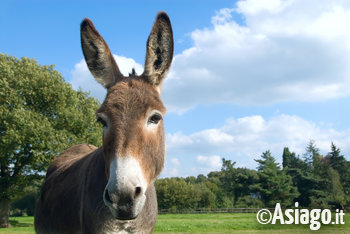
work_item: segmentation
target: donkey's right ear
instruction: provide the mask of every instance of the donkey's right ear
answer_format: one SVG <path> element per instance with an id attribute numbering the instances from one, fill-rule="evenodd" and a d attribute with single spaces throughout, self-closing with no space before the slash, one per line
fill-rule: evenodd
<path id="1" fill-rule="evenodd" d="M 102 37 L 95 28 L 91 20 L 85 17 L 81 24 L 81 43 L 84 56 L 88 67 L 90 71 L 98 82 L 108 89 L 110 87 L 123 77 L 119 70 L 118 66 L 111 53 L 108 46 Z"/>
<path id="2" fill-rule="evenodd" d="M 169 17 L 165 12 L 159 12 L 157 16 L 156 20 L 153 26 L 147 42 L 147 46 L 145 66 L 144 75 L 149 83 L 158 87 L 170 68 L 173 57 L 174 48 L 173 35 L 172 29 Z"/>

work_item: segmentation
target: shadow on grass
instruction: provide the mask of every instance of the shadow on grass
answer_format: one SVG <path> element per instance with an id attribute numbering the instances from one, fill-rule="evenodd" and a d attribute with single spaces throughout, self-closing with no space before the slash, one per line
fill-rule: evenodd
<path id="1" fill-rule="evenodd" d="M 25 223 L 17 221 L 19 220 L 10 219 L 10 223 L 11 227 L 30 227 L 34 226 L 34 225 L 30 223 Z"/>

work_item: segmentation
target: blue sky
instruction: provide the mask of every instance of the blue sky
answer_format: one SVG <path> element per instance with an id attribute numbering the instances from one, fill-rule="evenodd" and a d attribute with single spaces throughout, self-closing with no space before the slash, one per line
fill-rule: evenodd
<path id="1" fill-rule="evenodd" d="M 128 73 L 133 66 L 141 74 L 143 67 L 146 41 L 156 14 L 160 10 L 164 10 L 169 14 L 173 26 L 175 45 L 174 63 L 162 87 L 162 95 L 168 110 L 165 120 L 167 152 L 167 160 L 162 176 L 188 176 L 220 169 L 220 159 L 224 157 L 237 162 L 236 166 L 256 168 L 255 159 L 259 158 L 262 152 L 269 149 L 280 163 L 284 146 L 302 156 L 308 142 L 313 139 L 324 155 L 328 152 L 332 141 L 341 148 L 343 154 L 350 160 L 350 125 L 349 121 L 350 85 L 350 4 L 342 1 L 260 0 L 229 1 L 225 0 L 206 1 L 12 1 L 4 0 L 1 5 L 0 22 L 0 52 L 18 57 L 24 56 L 36 59 L 42 65 L 53 64 L 74 88 L 80 87 L 101 100 L 104 96 L 104 90 L 93 79 L 86 67 L 80 47 L 80 22 L 85 17 L 90 18 L 109 45 L 122 72 Z"/>

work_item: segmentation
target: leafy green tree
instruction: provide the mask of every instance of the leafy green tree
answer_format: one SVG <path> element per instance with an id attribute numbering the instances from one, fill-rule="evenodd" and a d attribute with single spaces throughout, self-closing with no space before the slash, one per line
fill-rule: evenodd
<path id="1" fill-rule="evenodd" d="M 194 184 L 196 183 L 196 177 L 192 176 L 188 176 L 190 177 L 186 177 L 185 180 L 187 183 Z"/>
<path id="2" fill-rule="evenodd" d="M 98 101 L 81 91 L 75 91 L 54 68 L 54 66 L 40 66 L 35 60 L 26 58 L 18 59 L 0 53 L 0 173 L 0 227 L 9 226 L 8 218 L 10 202 L 21 194 L 23 187 L 42 175 L 54 157 L 73 144 L 86 143 L 101 145 L 101 134 L 100 127 L 96 122 L 95 112 L 99 105 Z"/>
<path id="3" fill-rule="evenodd" d="M 305 178 L 308 178 L 311 183 L 308 184 L 308 186 L 304 186 L 308 193 L 308 196 L 310 203 L 306 205 L 313 208 L 328 208 L 332 205 L 339 204 L 339 202 L 343 203 L 342 199 L 343 195 L 342 188 L 340 187 L 339 176 L 336 171 L 331 168 L 329 161 L 329 157 L 324 157 L 320 154 L 318 149 L 313 141 L 310 141 L 306 149 L 306 153 L 304 154 L 305 162 L 308 166 L 308 170 L 305 170 Z M 337 191 L 338 195 L 333 194 L 333 190 Z"/>
<path id="4" fill-rule="evenodd" d="M 224 190 L 223 194 L 230 200 L 232 201 L 232 204 L 234 204 L 235 197 L 235 193 L 236 181 L 235 183 L 236 175 L 236 171 L 234 167 L 235 166 L 235 162 L 230 161 L 232 160 L 227 160 L 224 158 L 222 158 L 222 164 L 220 180 L 221 181 L 222 187 Z"/>
<path id="5" fill-rule="evenodd" d="M 324 176 L 322 177 L 319 176 L 320 173 L 325 173 L 325 166 L 322 162 L 322 155 L 320 155 L 319 150 L 316 146 L 315 142 L 311 140 L 308 144 L 306 148 L 306 152 L 303 156 L 304 161 L 296 157 L 294 153 L 290 153 L 290 163 L 286 169 L 287 170 L 287 174 L 292 176 L 293 180 L 293 185 L 297 186 L 298 190 L 300 194 L 294 201 L 298 201 L 301 206 L 309 207 L 311 206 L 320 208 L 327 207 L 326 199 L 327 195 L 324 189 L 326 185 L 327 181 Z"/>
<path id="6" fill-rule="evenodd" d="M 329 155 L 330 164 L 332 168 L 338 172 L 338 173 L 341 185 L 343 188 L 344 194 L 346 201 L 344 202 L 350 206 L 350 162 L 346 160 L 344 156 L 341 153 L 340 149 L 336 147 L 336 146 L 332 141 L 331 146 L 331 151 Z"/>
<path id="7" fill-rule="evenodd" d="M 207 179 L 207 177 L 202 174 L 199 174 L 196 179 L 196 183 L 198 183 L 205 182 Z"/>
<path id="8" fill-rule="evenodd" d="M 328 201 L 330 205 L 334 206 L 334 208 L 339 208 L 344 209 L 344 205 L 346 204 L 346 197 L 344 193 L 344 191 L 340 178 L 339 173 L 331 167 L 328 167 L 328 171 L 327 176 L 329 178 L 329 182 L 327 190 L 325 190 L 329 192 L 328 199 Z"/>
<path id="9" fill-rule="evenodd" d="M 163 178 L 165 179 L 160 179 L 155 182 L 155 184 L 157 195 L 158 205 L 159 209 L 170 209 L 174 211 L 178 210 L 193 209 L 197 208 L 200 200 L 200 192 L 196 190 L 196 188 L 194 184 L 187 183 L 184 178 Z"/>
<path id="10" fill-rule="evenodd" d="M 202 182 L 195 185 L 196 194 L 197 193 L 199 193 L 199 198 L 200 198 L 197 204 L 197 208 L 213 208 L 215 207 L 215 203 L 216 197 L 214 193 L 208 188 L 204 182 Z"/>
<path id="11" fill-rule="evenodd" d="M 312 202 L 309 206 L 318 207 L 327 207 L 331 206 L 333 208 L 343 208 L 347 201 L 347 197 L 344 188 L 348 187 L 347 178 L 349 175 L 347 168 L 347 162 L 344 157 L 340 155 L 340 150 L 332 142 L 331 149 L 332 150 L 326 157 L 320 156 L 315 158 L 313 163 L 314 167 L 312 173 L 313 177 L 318 180 L 315 184 L 317 187 L 317 194 L 311 198 Z"/>
<path id="12" fill-rule="evenodd" d="M 297 188 L 292 184 L 292 178 L 287 174 L 285 170 L 281 170 L 278 163 L 275 162 L 275 158 L 271 155 L 270 151 L 267 151 L 262 154 L 261 159 L 255 160 L 259 163 L 258 167 L 259 183 L 255 186 L 262 200 L 266 206 L 272 207 L 278 202 L 285 206 L 288 206 L 292 204 L 294 198 L 298 196 Z"/>
<path id="13" fill-rule="evenodd" d="M 282 159 L 282 163 L 283 169 L 289 167 L 291 167 L 292 161 L 295 156 L 295 154 L 290 152 L 288 147 L 285 147 L 283 151 Z"/>
<path id="14" fill-rule="evenodd" d="M 253 170 L 245 168 L 236 168 L 235 170 L 235 174 L 234 178 L 235 184 L 234 192 L 235 204 L 236 207 L 249 207 L 247 203 L 247 206 L 243 206 L 242 201 L 248 201 L 250 204 L 258 198 L 253 198 L 256 192 L 255 187 L 254 185 L 258 183 L 259 182 L 259 178 L 257 170 Z M 252 197 L 249 200 L 248 197 Z M 241 198 L 245 197 L 243 200 Z M 240 201 L 239 203 L 238 201 L 239 199 Z M 236 204 L 240 203 L 240 205 Z"/>
<path id="15" fill-rule="evenodd" d="M 318 179 L 313 176 L 312 171 L 313 171 L 312 167 L 313 163 L 312 164 L 313 158 L 311 154 L 307 160 L 304 154 L 304 161 L 295 155 L 295 153 L 290 151 L 288 147 L 285 147 L 283 153 L 282 157 L 283 161 L 283 169 L 287 171 L 285 172 L 292 177 L 293 185 L 297 187 L 299 194 L 299 196 L 294 200 L 299 202 L 300 205 L 306 207 L 311 204 L 311 197 L 318 193 L 317 187 Z M 317 151 L 314 148 L 313 151 Z M 314 146 L 314 143 L 311 144 Z"/>
<path id="16" fill-rule="evenodd" d="M 306 152 L 304 155 L 304 160 L 307 165 L 308 165 L 311 170 L 318 167 L 318 163 L 319 164 L 322 157 L 322 154 L 321 156 L 319 150 L 317 147 L 314 141 L 312 139 L 307 146 L 306 151 Z"/>
<path id="17" fill-rule="evenodd" d="M 343 156 L 340 156 L 340 151 L 332 142 L 332 152 L 324 158 L 321 154 L 313 141 L 310 141 L 306 149 L 306 153 L 304 155 L 304 162 L 295 156 L 295 153 L 290 153 L 288 148 L 285 148 L 283 154 L 283 165 L 287 172 L 287 174 L 291 176 L 293 181 L 293 185 L 297 186 L 300 196 L 294 200 L 299 202 L 301 206 L 317 208 L 328 208 L 331 206 L 334 208 L 342 208 L 347 201 L 345 191 L 343 187 L 348 183 L 343 183 L 342 179 L 347 177 L 347 162 Z M 341 178 L 340 175 L 339 171 L 343 172 Z"/>
<path id="18" fill-rule="evenodd" d="M 216 195 L 215 207 L 222 208 L 232 208 L 234 203 L 233 198 L 228 196 L 227 194 L 229 193 L 227 187 L 224 185 L 225 181 L 225 173 L 222 171 L 213 171 L 215 172 L 210 172 L 208 175 L 208 182 L 206 183 L 207 187 Z"/>
<path id="19" fill-rule="evenodd" d="M 215 196 L 216 198 L 216 195 L 219 190 L 218 184 L 215 183 L 208 178 L 204 183 L 205 185 Z"/>
<path id="20" fill-rule="evenodd" d="M 208 180 L 215 182 L 218 186 L 218 190 L 215 193 L 217 200 L 216 206 L 224 208 L 239 207 L 246 207 L 249 205 L 244 203 L 245 201 L 249 202 L 251 206 L 253 201 L 258 200 L 255 196 L 255 191 L 254 186 L 258 181 L 259 178 L 256 170 L 252 170 L 245 168 L 235 168 L 235 162 L 222 158 L 222 167 L 220 172 L 211 172 L 208 176 Z"/>

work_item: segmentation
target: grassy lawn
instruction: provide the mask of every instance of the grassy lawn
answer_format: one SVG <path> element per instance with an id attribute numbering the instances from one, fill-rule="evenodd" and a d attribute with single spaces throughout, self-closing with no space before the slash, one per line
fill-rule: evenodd
<path id="1" fill-rule="evenodd" d="M 302 233 L 315 232 L 310 230 L 308 225 L 265 225 L 259 224 L 256 220 L 256 213 L 238 213 L 228 214 L 222 213 L 220 214 L 171 214 L 159 215 L 155 230 L 155 233 L 164 233 L 168 232 L 177 233 L 283 233 Z M 323 225 L 316 233 L 350 233 L 350 216 L 345 216 L 345 225 Z"/>
<path id="2" fill-rule="evenodd" d="M 222 213 L 220 214 L 167 214 L 159 215 L 155 230 L 155 233 L 311 233 L 308 225 L 265 225 L 259 224 L 256 220 L 256 213 L 240 213 L 228 214 Z M 12 228 L 4 229 L 0 229 L 0 233 L 16 233 L 25 234 L 34 233 L 33 217 L 12 217 L 11 222 Z M 313 231 L 313 233 L 350 233 L 350 215 L 345 215 L 345 225 L 324 225 L 317 231 Z"/>
<path id="3" fill-rule="evenodd" d="M 10 222 L 12 226 L 11 228 L 0 228 L 0 233 L 7 234 L 7 233 L 26 234 L 31 234 L 35 233 L 34 228 L 34 217 L 30 216 L 26 217 L 10 217 Z"/>

